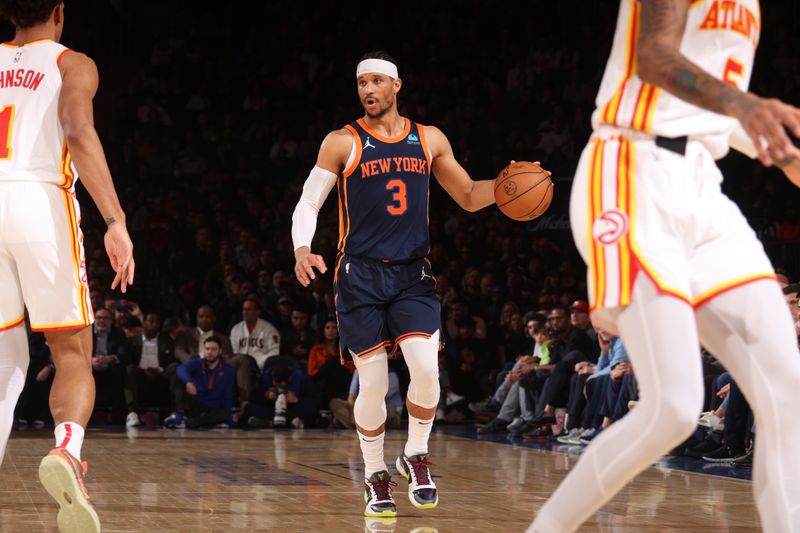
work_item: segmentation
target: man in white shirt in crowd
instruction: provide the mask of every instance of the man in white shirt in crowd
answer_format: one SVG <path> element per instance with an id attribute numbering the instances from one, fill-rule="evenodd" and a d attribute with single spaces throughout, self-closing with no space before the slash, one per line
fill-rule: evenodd
<path id="1" fill-rule="evenodd" d="M 138 414 L 142 393 L 146 393 L 153 406 L 168 408 L 168 378 L 165 372 L 166 368 L 176 363 L 174 342 L 169 334 L 161 333 L 161 318 L 155 313 L 148 313 L 145 317 L 142 334 L 128 339 L 130 348 L 128 359 L 126 363 L 124 391 L 128 412 L 126 423 L 127 428 L 141 425 L 141 420 Z"/>
<path id="2" fill-rule="evenodd" d="M 274 325 L 260 317 L 261 312 L 260 305 L 255 299 L 248 299 L 244 301 L 242 310 L 243 320 L 234 326 L 231 331 L 231 341 L 235 355 L 240 356 L 246 356 L 253 359 L 258 369 L 263 371 L 266 360 L 280 354 L 280 334 Z"/>

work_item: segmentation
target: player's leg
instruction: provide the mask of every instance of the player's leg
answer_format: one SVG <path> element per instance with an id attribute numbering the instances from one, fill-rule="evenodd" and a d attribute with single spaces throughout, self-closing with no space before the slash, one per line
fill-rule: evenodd
<path id="1" fill-rule="evenodd" d="M 438 493 L 430 472 L 428 454 L 428 442 L 435 416 L 440 394 L 438 361 L 439 341 L 439 333 L 437 330 L 432 336 L 407 338 L 399 343 L 410 374 L 410 382 L 407 394 L 406 404 L 409 415 L 408 439 L 403 452 L 396 460 L 396 468 L 409 482 L 409 499 L 416 508 L 432 508 L 438 505 Z"/>
<path id="2" fill-rule="evenodd" d="M 659 295 L 654 285 L 642 275 L 636 282 L 632 303 L 619 314 L 617 323 L 636 374 L 640 390 L 640 400 L 634 410 L 594 438 L 570 473 L 538 513 L 528 533 L 562 533 L 573 531 L 641 471 L 687 437 L 696 426 L 697 417 L 702 409 L 703 387 L 701 363 L 693 310 L 688 304 L 671 296 Z"/>
<path id="3" fill-rule="evenodd" d="M 60 505 L 58 523 L 62 531 L 99 531 L 99 521 L 83 484 L 87 465 L 80 460 L 84 429 L 92 411 L 95 394 L 91 363 L 91 324 L 93 320 L 87 285 L 81 232 L 77 222 L 80 218 L 78 204 L 69 192 L 56 188 L 31 184 L 17 186 L 18 195 L 14 220 L 16 239 L 8 247 L 16 262 L 23 297 L 30 316 L 31 330 L 45 332 L 56 370 L 50 397 L 50 407 L 56 426 L 56 447 L 40 462 L 39 477 L 48 492 Z"/>
<path id="4" fill-rule="evenodd" d="M 717 296 L 698 309 L 697 314 L 698 327 L 703 344 L 716 355 L 731 373 L 748 400 L 755 416 L 757 432 L 754 462 L 754 490 L 764 532 L 800 532 L 800 456 L 797 452 L 797 444 L 800 440 L 800 427 L 785 416 L 800 402 L 800 354 L 793 325 L 778 284 L 771 280 L 761 280 L 746 284 Z"/>
<path id="5" fill-rule="evenodd" d="M 0 462 L 2 460 L 13 422 L 16 403 L 24 385 L 29 359 L 29 352 L 23 316 L 24 307 L 15 263 L 10 255 L 0 246 L 0 285 L 3 289 L 3 295 L 0 299 Z"/>
<path id="6" fill-rule="evenodd" d="M 95 390 L 91 363 L 92 341 L 91 326 L 78 329 L 46 332 L 45 335 L 49 344 L 56 370 L 50 394 L 50 407 L 56 428 L 56 446 L 65 449 L 80 461 L 84 430 L 90 418 L 94 405 Z"/>
<path id="7" fill-rule="evenodd" d="M 391 493 L 392 482 L 384 460 L 384 448 L 385 426 L 387 414 L 385 400 L 388 389 L 388 357 L 384 348 L 364 357 L 353 356 L 358 375 L 359 392 L 354 405 L 354 418 L 365 467 L 365 499 L 367 503 L 364 516 L 383 517 L 396 517 L 396 506 Z"/>

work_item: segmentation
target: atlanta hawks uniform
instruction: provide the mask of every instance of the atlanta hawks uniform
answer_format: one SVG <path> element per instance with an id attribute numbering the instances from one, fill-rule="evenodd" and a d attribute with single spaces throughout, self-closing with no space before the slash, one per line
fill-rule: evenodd
<path id="1" fill-rule="evenodd" d="M 576 174 L 571 200 L 571 219 L 575 241 L 589 267 L 588 282 L 592 310 L 628 305 L 638 273 L 646 274 L 663 294 L 671 294 L 697 307 L 720 292 L 756 279 L 775 276 L 761 245 L 736 205 L 721 193 L 722 177 L 714 161 L 725 155 L 737 120 L 696 107 L 637 77 L 636 58 L 640 5 L 637 0 L 621 0 L 615 37 L 592 117 L 594 133 L 583 153 Z M 696 0 L 691 3 L 680 50 L 691 61 L 714 76 L 743 90 L 748 88 L 761 22 L 758 0 Z"/>
<path id="2" fill-rule="evenodd" d="M 62 83 L 59 61 L 68 48 L 49 40 L 40 40 L 20 46 L 5 43 L 0 46 L 0 292 L 0 330 L 11 328 L 23 322 L 24 306 L 28 309 L 32 330 L 43 331 L 86 327 L 94 321 L 89 299 L 80 222 L 80 210 L 75 197 L 75 184 L 78 177 L 66 146 L 64 135 L 58 117 L 58 101 Z"/>
<path id="3" fill-rule="evenodd" d="M 344 127 L 353 135 L 354 146 L 344 171 L 338 180 L 340 234 L 335 272 L 335 299 L 343 357 L 349 357 L 350 350 L 360 358 L 387 347 L 394 353 L 400 341 L 416 336 L 429 337 L 440 328 L 440 304 L 435 295 L 435 283 L 427 256 L 429 251 L 428 206 L 431 156 L 426 144 L 423 127 L 407 119 L 403 133 L 397 138 L 386 138 L 369 129 L 364 120 L 360 119 Z"/>

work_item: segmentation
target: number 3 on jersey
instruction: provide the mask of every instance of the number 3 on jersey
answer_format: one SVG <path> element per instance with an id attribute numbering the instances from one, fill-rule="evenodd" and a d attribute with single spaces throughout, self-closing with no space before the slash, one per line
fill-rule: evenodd
<path id="1" fill-rule="evenodd" d="M 6 160 L 10 159 L 12 154 L 11 141 L 12 128 L 15 112 L 15 107 L 12 105 L 7 105 L 0 110 L 0 160 Z"/>
<path id="2" fill-rule="evenodd" d="M 391 200 L 393 202 L 386 206 L 387 211 L 394 216 L 399 216 L 406 212 L 407 208 L 407 204 L 406 185 L 404 181 L 400 179 L 392 179 L 386 183 L 386 189 L 393 192 Z"/>

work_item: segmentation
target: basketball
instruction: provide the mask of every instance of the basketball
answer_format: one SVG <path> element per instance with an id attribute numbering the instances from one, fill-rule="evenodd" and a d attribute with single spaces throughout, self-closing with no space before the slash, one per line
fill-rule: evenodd
<path id="1" fill-rule="evenodd" d="M 547 209 L 552 201 L 553 193 L 553 182 L 544 170 L 538 165 L 531 162 L 519 161 L 510 164 L 502 170 L 495 180 L 494 194 L 496 203 L 500 210 L 508 217 L 520 221 L 529 221 L 541 216 Z"/>

